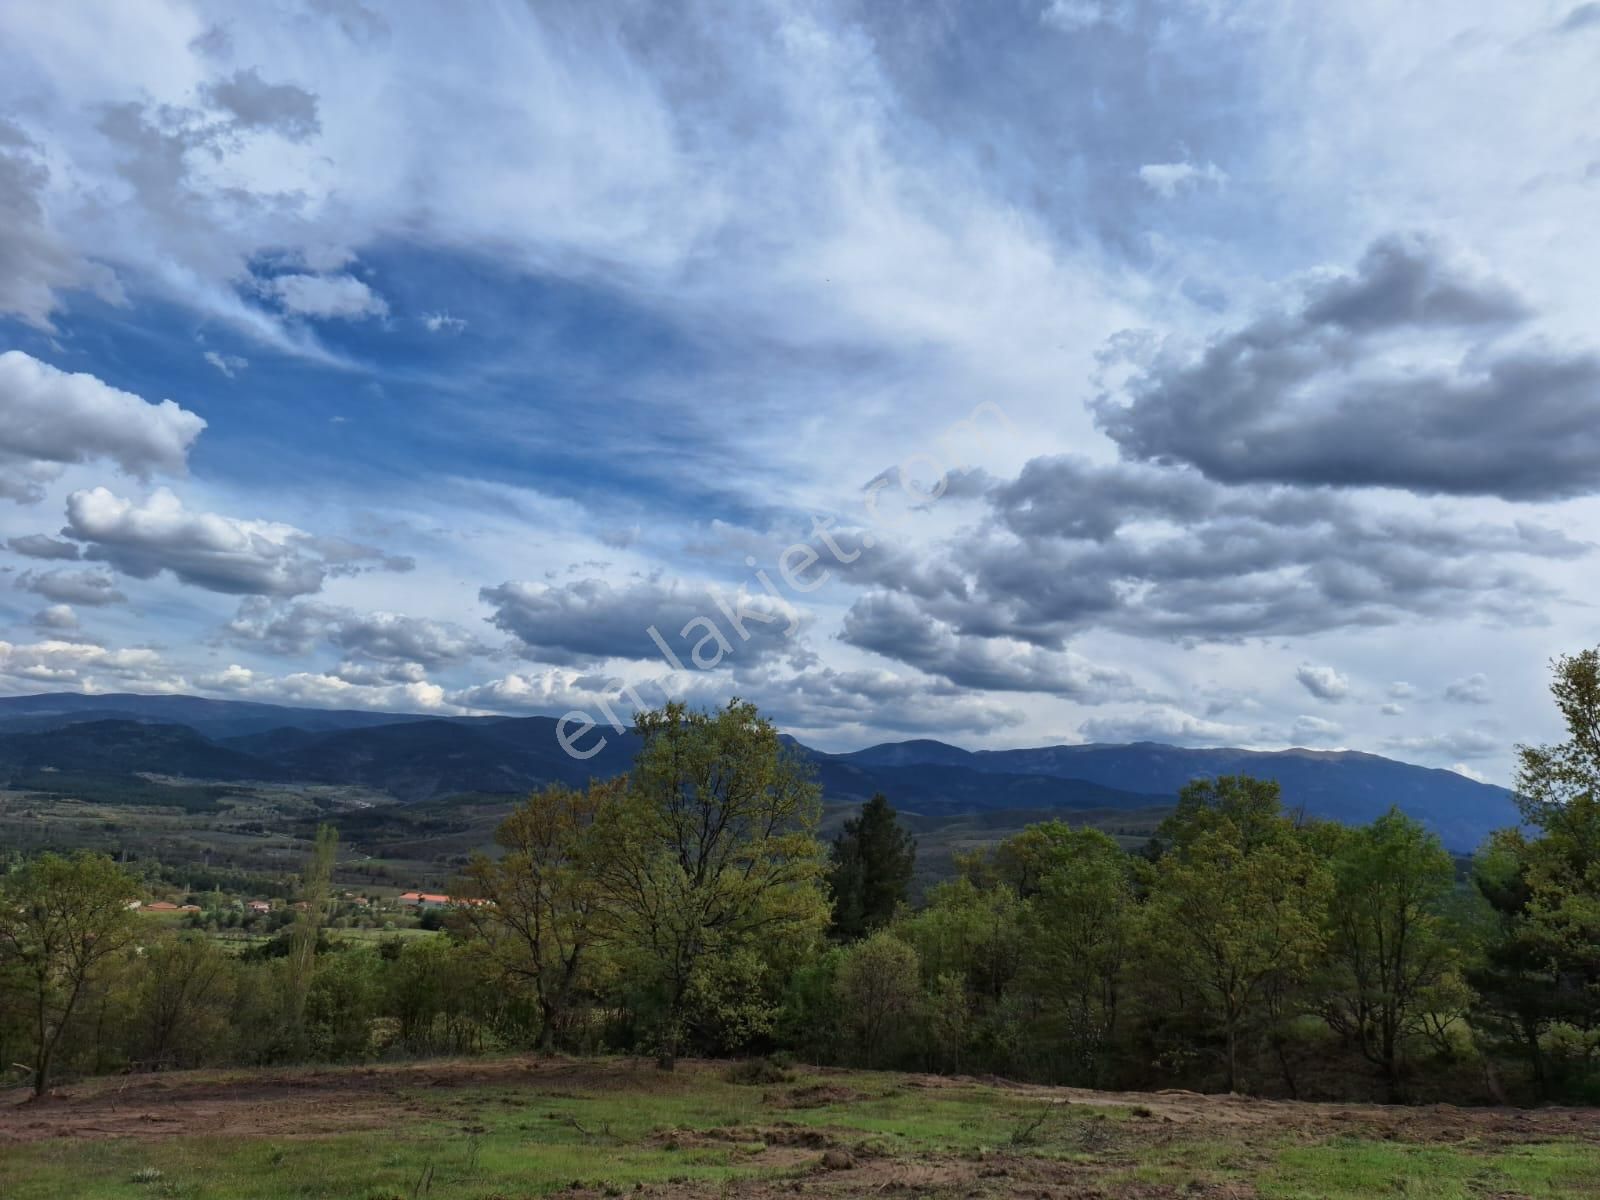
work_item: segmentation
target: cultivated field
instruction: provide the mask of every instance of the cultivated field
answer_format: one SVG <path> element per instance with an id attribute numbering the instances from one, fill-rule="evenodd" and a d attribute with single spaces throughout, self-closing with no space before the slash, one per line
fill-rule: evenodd
<path id="1" fill-rule="evenodd" d="M 1199 1197 L 1600 1197 L 1600 1114 L 1578 1109 L 1507 1110 L 1275 1103 L 1181 1093 L 1111 1094 L 968 1079 L 805 1070 L 754 1084 L 733 1083 L 725 1064 L 687 1063 L 668 1076 L 637 1060 L 548 1060 L 520 1057 L 320 1071 L 205 1072 L 95 1081 L 68 1087 L 39 1103 L 23 1103 L 23 1093 L 0 1094 L 0 1195 L 9 1200 L 336 1198 L 343 1200 L 484 1200 L 563 1193 L 576 1199 L 637 1194 L 655 1198 L 815 1196 L 1104 1198 Z"/>

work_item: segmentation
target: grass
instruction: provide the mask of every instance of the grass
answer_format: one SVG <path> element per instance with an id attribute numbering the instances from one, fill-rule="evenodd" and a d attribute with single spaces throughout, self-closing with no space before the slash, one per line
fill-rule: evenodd
<path id="1" fill-rule="evenodd" d="M 1600 1196 L 1600 1150 L 1569 1138 L 1536 1138 L 1516 1144 L 1413 1144 L 1357 1134 L 1320 1136 L 1270 1123 L 1245 1126 L 1173 1124 L 1153 1105 L 1052 1104 L 1038 1094 L 970 1083 L 927 1086 L 889 1074 L 802 1074 L 794 1084 L 769 1087 L 734 1085 L 721 1069 L 686 1070 L 668 1077 L 615 1062 L 565 1071 L 531 1072 L 515 1083 L 467 1063 L 361 1076 L 361 1087 L 336 1104 L 321 1099 L 338 1072 L 316 1073 L 317 1095 L 287 1073 L 208 1075 L 212 1095 L 254 1086 L 247 1108 L 231 1112 L 227 1136 L 203 1129 L 171 1137 L 63 1138 L 7 1145 L 5 1124 L 36 1117 L 0 1110 L 0 1195 L 7 1200 L 424 1200 L 484 1200 L 544 1196 L 578 1186 L 592 1196 L 772 1195 L 799 1185 L 840 1197 L 887 1190 L 956 1197 L 1084 1193 L 1113 1197 L 1195 1193 L 1232 1186 L 1282 1200 L 1513 1195 L 1543 1200 Z M 817 1170 L 824 1145 L 850 1151 L 860 1166 L 837 1174 Z M 183 1091 L 181 1084 L 124 1105 L 126 1118 Z M 807 1087 L 826 1086 L 829 1103 L 794 1108 Z M 436 1086 L 454 1068 L 465 1074 L 449 1086 Z"/>

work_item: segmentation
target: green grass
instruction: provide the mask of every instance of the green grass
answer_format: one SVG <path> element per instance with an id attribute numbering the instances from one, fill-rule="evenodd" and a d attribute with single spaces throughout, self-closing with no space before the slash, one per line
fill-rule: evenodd
<path id="1" fill-rule="evenodd" d="M 1306 1139 L 1266 1126 L 1185 1128 L 1140 1108 L 1047 1104 L 1034 1094 L 978 1085 L 919 1087 L 888 1073 L 805 1076 L 790 1086 L 738 1087 L 714 1071 L 693 1070 L 666 1077 L 612 1062 L 590 1069 L 535 1071 L 523 1081 L 429 1086 L 433 1068 L 370 1078 L 372 1108 L 338 1108 L 319 1126 L 317 1094 L 288 1088 L 257 1106 L 265 1121 L 300 1112 L 294 1126 L 254 1136 L 191 1135 L 162 1139 L 58 1140 L 0 1147 L 0 1196 L 7 1200 L 478 1200 L 549 1195 L 577 1184 L 606 1196 L 647 1190 L 737 1195 L 742 1185 L 794 1176 L 841 1196 L 891 1185 L 894 1170 L 935 1163 L 970 1175 L 948 1194 L 1002 1197 L 1013 1190 L 1010 1178 L 987 1179 L 982 1168 L 1008 1164 L 1017 1179 L 1031 1170 L 1107 1197 L 1200 1191 L 1232 1184 L 1283 1200 L 1517 1195 L 1546 1200 L 1600 1196 L 1600 1149 L 1565 1139 L 1513 1145 L 1417 1145 L 1352 1136 Z M 880 1173 L 865 1181 L 813 1172 L 821 1147 L 800 1145 L 808 1129 L 864 1156 Z M 819 1084 L 839 1090 L 837 1102 L 809 1108 L 762 1104 L 764 1097 Z M 377 1129 L 320 1134 L 354 1112 L 380 1123 Z M 271 1085 L 275 1075 L 232 1072 L 210 1083 Z M 161 1100 L 130 1101 L 132 1112 Z M 0 1112 L 0 1132 L 17 1115 Z"/>

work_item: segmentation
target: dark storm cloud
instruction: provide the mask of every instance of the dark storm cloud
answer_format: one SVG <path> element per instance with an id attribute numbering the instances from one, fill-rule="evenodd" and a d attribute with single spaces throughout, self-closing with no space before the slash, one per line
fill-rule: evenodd
<path id="1" fill-rule="evenodd" d="M 1195 358 L 1164 355 L 1137 371 L 1127 386 L 1127 402 L 1101 401 L 1097 420 L 1129 459 L 1194 465 L 1211 479 L 1231 483 L 1266 481 L 1305 485 L 1397 487 L 1425 494 L 1493 495 L 1515 500 L 1550 500 L 1600 490 L 1600 357 L 1528 343 L 1508 345 L 1499 340 L 1524 326 L 1529 310 L 1511 289 L 1456 262 L 1435 240 L 1415 235 L 1376 242 L 1352 274 L 1308 287 L 1296 312 L 1266 316 L 1212 342 Z M 1396 351 L 1429 350 L 1410 365 L 1394 366 Z"/>

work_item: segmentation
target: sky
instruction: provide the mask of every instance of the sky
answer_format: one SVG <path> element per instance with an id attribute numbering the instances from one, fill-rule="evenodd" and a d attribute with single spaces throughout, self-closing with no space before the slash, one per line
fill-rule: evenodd
<path id="1" fill-rule="evenodd" d="M 786 730 L 825 750 L 918 736 L 983 748 L 1096 741 L 1362 750 L 1509 783 L 1516 743 L 1556 737 L 1548 661 L 1600 641 L 1592 601 L 1600 485 L 1600 239 L 1600 3 L 1370 0 L 874 0 L 862 3 L 230 3 L 0 0 L 0 693 L 137 691 L 443 714 L 586 714 L 592 742 L 636 705 L 752 699 Z"/>

